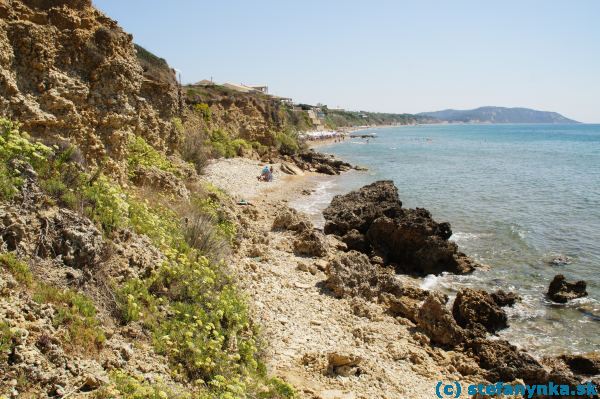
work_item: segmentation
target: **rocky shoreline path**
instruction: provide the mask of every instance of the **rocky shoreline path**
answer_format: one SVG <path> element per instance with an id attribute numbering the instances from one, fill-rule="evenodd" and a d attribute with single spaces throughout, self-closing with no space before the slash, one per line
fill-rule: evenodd
<path id="1" fill-rule="evenodd" d="M 424 336 L 415 331 L 411 322 L 387 314 L 381 307 L 357 298 L 337 298 L 325 287 L 327 262 L 341 253 L 334 242 L 327 243 L 328 249 L 320 258 L 296 254 L 294 249 L 297 238 L 292 230 L 273 228 L 275 218 L 288 210 L 286 203 L 306 189 L 306 179 L 298 176 L 275 176 L 275 183 L 255 183 L 247 178 L 248 166 L 256 162 L 239 159 L 223 161 L 212 165 L 207 179 L 236 199 L 247 196 L 254 206 L 239 207 L 238 217 L 243 228 L 243 237 L 233 259 L 233 265 L 247 294 L 266 343 L 266 361 L 271 371 L 294 385 L 303 397 L 328 399 L 371 398 L 432 398 L 437 380 L 466 380 L 457 372 L 455 367 L 477 367 L 462 354 L 450 352 L 422 345 Z M 233 173 L 237 178 L 222 178 Z"/>

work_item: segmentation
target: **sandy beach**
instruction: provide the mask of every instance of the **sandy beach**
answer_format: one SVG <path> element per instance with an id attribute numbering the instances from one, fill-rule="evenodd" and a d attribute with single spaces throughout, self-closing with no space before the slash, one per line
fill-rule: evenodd
<path id="1" fill-rule="evenodd" d="M 304 176 L 286 174 L 282 172 L 280 163 L 269 164 L 259 161 L 243 158 L 224 159 L 214 160 L 205 168 L 205 179 L 231 196 L 236 202 L 243 199 L 254 202 L 259 200 L 274 201 L 287 200 L 301 194 L 302 190 L 311 188 L 307 178 L 311 173 L 306 171 Z M 273 166 L 273 181 L 269 182 L 259 181 L 257 177 L 265 165 Z"/>

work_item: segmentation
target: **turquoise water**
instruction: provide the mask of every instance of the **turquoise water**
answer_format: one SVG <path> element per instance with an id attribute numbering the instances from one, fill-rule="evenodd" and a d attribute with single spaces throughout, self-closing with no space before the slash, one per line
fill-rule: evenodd
<path id="1" fill-rule="evenodd" d="M 392 179 L 398 188 L 404 205 L 408 207 L 424 207 L 430 210 L 437 221 L 449 221 L 453 229 L 453 238 L 463 251 L 491 267 L 489 271 L 479 271 L 469 276 L 430 276 L 422 280 L 422 286 L 444 290 L 451 295 L 464 286 L 494 290 L 500 288 L 517 292 L 525 300 L 509 311 L 510 327 L 499 335 L 539 354 L 600 351 L 600 125 L 421 125 L 370 130 L 378 135 L 372 140 L 355 139 L 319 148 L 351 162 L 369 167 L 369 172 L 352 172 L 333 179 L 321 177 L 314 178 L 318 186 L 316 194 L 301 199 L 292 205 L 310 213 L 318 220 L 320 211 L 327 205 L 334 194 L 343 193 L 379 179 Z M 563 305 L 551 304 L 544 295 L 553 276 L 559 273 L 565 274 L 568 279 L 583 279 L 587 281 L 589 297 Z M 547 264 L 550 259 L 559 254 L 569 256 L 573 262 L 560 266 Z"/>

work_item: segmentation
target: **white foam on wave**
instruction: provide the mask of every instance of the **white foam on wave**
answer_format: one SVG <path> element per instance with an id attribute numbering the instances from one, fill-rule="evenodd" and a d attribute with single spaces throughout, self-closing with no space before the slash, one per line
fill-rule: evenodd
<path id="1" fill-rule="evenodd" d="M 479 238 L 479 235 L 474 233 L 462 232 L 454 232 L 450 238 L 448 239 L 458 244 L 463 243 L 467 241 L 471 241 L 476 239 Z"/>
<path id="2" fill-rule="evenodd" d="M 421 283 L 420 288 L 424 289 L 425 290 L 430 290 L 434 288 L 439 284 L 441 276 L 438 276 L 431 274 L 425 277 Z"/>

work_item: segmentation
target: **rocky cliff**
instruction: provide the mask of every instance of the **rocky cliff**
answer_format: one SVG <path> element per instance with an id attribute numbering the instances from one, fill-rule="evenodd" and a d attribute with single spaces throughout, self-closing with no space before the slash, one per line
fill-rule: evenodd
<path id="1" fill-rule="evenodd" d="M 216 130 L 221 130 L 234 137 L 238 137 L 246 140 L 259 142 L 264 145 L 271 146 L 275 144 L 275 134 L 289 129 L 301 131 L 311 129 L 312 125 L 308 119 L 303 117 L 301 113 L 292 111 L 291 107 L 283 103 L 276 98 L 260 93 L 245 93 L 232 90 L 224 86 L 216 85 L 203 86 L 191 85 L 186 88 L 186 98 L 189 106 L 202 114 L 205 123 L 203 127 L 209 132 Z"/>
<path id="2" fill-rule="evenodd" d="M 38 137 L 68 140 L 78 146 L 92 165 L 103 158 L 114 169 L 125 156 L 128 137 L 132 133 L 142 137 L 157 149 L 165 151 L 173 147 L 178 139 L 171 120 L 179 111 L 179 94 L 173 71 L 168 76 L 153 74 L 140 64 L 130 35 L 126 33 L 112 20 L 94 8 L 90 0 L 10 0 L 0 2 L 0 115 L 22 122 L 24 130 Z"/>

